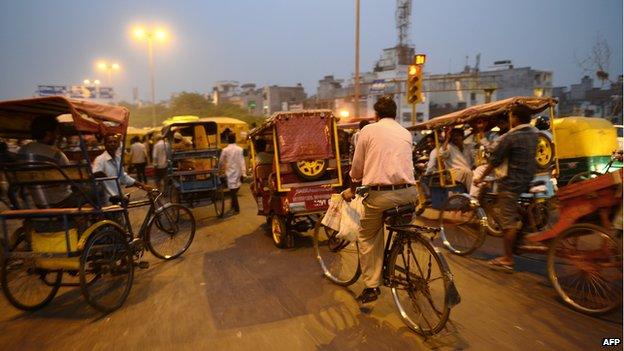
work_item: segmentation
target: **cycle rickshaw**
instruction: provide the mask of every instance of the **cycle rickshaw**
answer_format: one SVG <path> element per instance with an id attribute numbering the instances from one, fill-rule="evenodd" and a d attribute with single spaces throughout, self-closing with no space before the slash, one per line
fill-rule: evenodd
<path id="1" fill-rule="evenodd" d="M 560 188 L 555 195 L 555 188 L 550 180 L 551 174 L 558 174 L 558 164 L 554 146 L 559 141 L 557 131 L 551 129 L 552 139 L 547 135 L 539 136 L 537 153 L 538 173 L 529 193 L 521 195 L 518 205 L 522 219 L 522 225 L 516 246 L 516 253 L 545 254 L 547 259 L 548 276 L 557 293 L 566 304 L 579 311 L 590 314 L 604 313 L 618 306 L 621 301 L 622 277 L 621 240 L 612 234 L 611 220 L 622 199 L 622 172 L 616 172 Z M 438 220 L 442 230 L 440 234 L 444 246 L 451 252 L 458 255 L 468 255 L 481 246 L 487 234 L 501 236 L 501 232 L 497 225 L 495 205 L 496 197 L 496 179 L 492 177 L 476 199 L 465 193 L 448 195 L 441 204 Z M 442 126 L 468 125 L 473 129 L 486 130 L 511 113 L 522 110 L 535 114 L 550 108 L 550 126 L 553 126 L 555 98 L 513 98 L 475 107 L 430 120 L 426 124 L 416 125 L 414 129 L 434 128 Z M 440 176 L 440 184 L 452 184 L 452 176 Z"/>
<path id="2" fill-rule="evenodd" d="M 274 243 L 279 248 L 294 246 L 294 232 L 304 232 L 314 227 L 317 217 L 328 209 L 328 199 L 336 192 L 334 188 L 342 186 L 343 180 L 336 119 L 330 110 L 306 110 L 297 112 L 277 112 L 261 125 L 250 132 L 252 167 L 253 174 L 252 191 L 258 206 L 258 214 L 266 216 Z"/>
<path id="3" fill-rule="evenodd" d="M 206 199 L 212 203 L 219 218 L 224 214 L 224 185 L 220 179 L 218 172 L 218 165 L 220 153 L 217 123 L 213 121 L 208 121 L 192 116 L 178 116 L 171 119 L 163 129 L 163 136 L 169 145 L 167 149 L 168 157 L 166 191 L 173 203 L 186 203 L 191 206 Z"/>
<path id="4" fill-rule="evenodd" d="M 9 209 L 0 211 L 0 222 L 2 226 L 0 279 L 3 293 L 12 305 L 23 310 L 36 310 L 48 304 L 62 286 L 79 286 L 88 304 L 101 312 L 110 312 L 122 306 L 130 291 L 134 276 L 134 267 L 148 268 L 147 262 L 138 262 L 146 249 L 161 259 L 173 259 L 187 250 L 194 236 L 195 222 L 191 212 L 185 207 L 175 204 L 161 204 L 159 191 L 149 191 L 147 201 L 131 203 L 124 197 L 106 199 L 103 192 L 98 190 L 102 182 L 114 182 L 120 195 L 121 189 L 117 176 L 96 178 L 91 169 L 91 157 L 85 140 L 99 138 L 110 133 L 125 134 L 130 113 L 124 108 L 55 96 L 40 98 L 0 102 L 0 136 L 7 138 L 29 138 L 32 121 L 41 117 L 60 120 L 60 116 L 70 117 L 67 123 L 60 123 L 60 135 L 65 138 L 78 136 L 83 157 L 79 162 L 59 165 L 57 160 L 34 154 L 19 154 L 0 165 L 3 176 L 9 185 Z M 80 206 L 69 208 L 54 208 L 46 202 L 46 187 L 50 192 L 50 187 L 64 187 L 80 198 Z M 135 235 L 130 224 L 128 208 L 142 205 L 151 205 L 139 233 Z M 64 281 L 63 276 L 69 278 L 70 282 Z"/>

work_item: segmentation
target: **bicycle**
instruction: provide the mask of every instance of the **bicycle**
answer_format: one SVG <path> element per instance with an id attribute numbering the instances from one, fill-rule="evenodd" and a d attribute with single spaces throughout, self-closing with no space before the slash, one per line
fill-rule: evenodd
<path id="1" fill-rule="evenodd" d="M 136 256 L 141 257 L 146 249 L 159 259 L 168 260 L 175 259 L 187 251 L 193 241 L 196 227 L 194 216 L 189 208 L 177 203 L 162 203 L 163 194 L 157 189 L 152 189 L 147 192 L 147 199 L 129 202 L 129 193 L 121 200 L 121 205 L 127 209 L 148 206 L 150 206 L 136 237 L 133 233 L 127 210 L 125 219 L 132 239 L 130 246 Z M 139 267 L 144 263 L 139 261 Z M 116 199 L 111 199 L 116 202 Z"/>
<path id="2" fill-rule="evenodd" d="M 410 224 L 415 207 L 412 203 L 386 210 L 383 214 L 385 226 L 389 233 L 385 242 L 383 265 L 383 285 L 391 289 L 393 300 L 401 318 L 408 327 L 417 333 L 424 336 L 434 335 L 443 329 L 449 317 L 451 308 L 460 302 L 460 296 L 454 284 L 452 274 L 446 260 L 431 243 L 432 238 L 440 232 L 439 228 Z M 359 250 L 357 242 L 350 242 L 339 238 L 336 231 L 324 226 L 318 221 L 314 231 L 314 245 L 318 261 L 325 277 L 339 286 L 349 286 L 357 281 L 361 273 L 359 261 Z M 429 240 L 425 237 L 426 233 L 433 235 Z"/>

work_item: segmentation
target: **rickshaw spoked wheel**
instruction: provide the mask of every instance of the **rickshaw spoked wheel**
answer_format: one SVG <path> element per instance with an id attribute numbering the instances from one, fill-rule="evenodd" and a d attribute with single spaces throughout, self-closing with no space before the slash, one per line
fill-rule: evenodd
<path id="1" fill-rule="evenodd" d="M 483 222 L 483 211 L 480 207 L 476 207 L 471 204 L 470 198 L 462 194 L 456 194 L 451 196 L 445 201 L 439 215 L 439 226 L 443 229 L 441 233 L 441 238 L 444 245 L 447 249 L 453 253 L 461 256 L 470 254 L 482 245 L 485 239 L 486 233 L 486 228 Z"/>
<path id="2" fill-rule="evenodd" d="M 547 260 L 548 276 L 557 293 L 565 303 L 574 309 L 583 313 L 595 315 L 605 313 L 617 307 L 622 302 L 622 259 L 621 242 L 608 233 L 604 228 L 588 223 L 580 223 L 572 226 L 561 233 L 552 241 Z"/>
<path id="3" fill-rule="evenodd" d="M 225 199 L 224 191 L 223 187 L 219 186 L 213 191 L 212 195 L 212 199 L 215 210 L 217 217 L 222 218 L 224 213 L 225 202 L 224 197 Z"/>
<path id="4" fill-rule="evenodd" d="M 547 170 L 551 165 L 554 160 L 554 146 L 552 142 L 546 134 L 542 133 L 538 133 L 537 145 L 536 158 L 538 170 L 542 171 Z"/>
<path id="5" fill-rule="evenodd" d="M 273 241 L 276 247 L 281 248 L 285 248 L 287 245 L 287 231 L 286 224 L 283 218 L 277 215 L 271 215 L 271 232 Z"/>
<path id="6" fill-rule="evenodd" d="M 60 288 L 62 280 L 62 270 L 51 271 L 37 268 L 33 259 L 11 258 L 2 259 L 1 278 L 1 283 L 2 289 L 6 297 L 13 306 L 24 311 L 33 311 L 41 308 L 48 304 L 54 297 Z"/>
<path id="7" fill-rule="evenodd" d="M 147 246 L 152 254 L 160 259 L 169 260 L 174 259 L 178 257 L 188 250 L 193 240 L 196 227 L 195 219 L 190 209 L 180 204 L 170 204 L 165 205 L 162 209 L 156 212 L 153 220 L 149 223 L 147 231 Z"/>
<path id="8" fill-rule="evenodd" d="M 585 171 L 575 174 L 567 183 L 567 185 L 579 182 L 586 180 L 595 178 L 604 174 L 594 171 Z"/>
<path id="9" fill-rule="evenodd" d="M 293 164 L 293 168 L 295 172 L 298 176 L 304 180 L 315 180 L 323 176 L 328 166 L 327 160 L 321 159 L 317 160 L 309 160 L 294 162 Z"/>
<path id="10" fill-rule="evenodd" d="M 133 254 L 125 235 L 120 229 L 111 225 L 107 225 L 100 228 L 89 237 L 81 255 L 79 272 L 81 291 L 87 302 L 96 309 L 106 313 L 114 311 L 123 305 L 130 291 L 133 282 L 134 268 Z"/>

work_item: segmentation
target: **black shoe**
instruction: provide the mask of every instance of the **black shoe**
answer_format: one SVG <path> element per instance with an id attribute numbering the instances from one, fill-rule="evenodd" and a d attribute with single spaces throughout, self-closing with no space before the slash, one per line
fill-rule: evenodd
<path id="1" fill-rule="evenodd" d="M 358 302 L 363 304 L 375 301 L 381 293 L 380 288 L 376 287 L 377 288 L 365 288 L 362 292 L 356 299 Z"/>

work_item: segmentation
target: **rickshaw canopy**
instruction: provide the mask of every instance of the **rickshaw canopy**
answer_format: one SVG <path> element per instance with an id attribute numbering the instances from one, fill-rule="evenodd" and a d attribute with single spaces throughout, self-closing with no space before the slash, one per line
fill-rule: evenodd
<path id="1" fill-rule="evenodd" d="M 305 111 L 287 112 L 276 112 L 260 126 L 252 130 L 248 135 L 252 140 L 258 136 L 274 131 L 276 134 L 277 144 L 279 148 L 280 161 L 285 162 L 292 162 L 302 160 L 327 159 L 334 157 L 332 139 L 334 124 L 338 120 L 333 114 L 331 110 L 303 110 Z"/>
<path id="2" fill-rule="evenodd" d="M 481 118 L 485 118 L 493 120 L 504 117 L 510 112 L 528 112 L 532 114 L 540 113 L 549 107 L 557 104 L 557 99 L 550 97 L 514 97 L 502 100 L 475 106 L 434 118 L 407 128 L 409 130 L 431 130 L 461 124 L 467 124 Z"/>
<path id="3" fill-rule="evenodd" d="M 12 138 L 30 138 L 30 126 L 33 120 L 40 116 L 48 116 L 57 117 L 64 114 L 69 114 L 73 120 L 74 128 L 78 131 L 86 133 L 125 133 L 128 125 L 129 112 L 125 107 L 102 104 L 83 100 L 70 99 L 58 96 L 5 101 L 0 102 L 0 136 Z"/>

